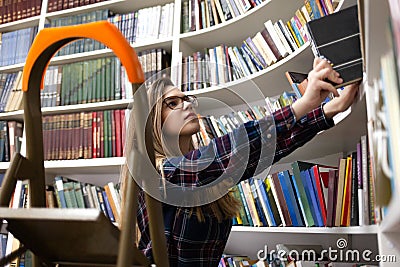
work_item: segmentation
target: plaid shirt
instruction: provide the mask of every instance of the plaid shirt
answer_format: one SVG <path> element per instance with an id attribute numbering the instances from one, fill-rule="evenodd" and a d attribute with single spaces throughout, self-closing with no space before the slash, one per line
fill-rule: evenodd
<path id="1" fill-rule="evenodd" d="M 276 144 L 270 141 L 271 136 L 267 134 L 269 125 L 266 119 L 248 122 L 243 125 L 244 129 L 241 134 L 234 133 L 213 139 L 209 145 L 200 149 L 191 151 L 184 157 L 169 159 L 164 163 L 164 173 L 167 180 L 178 185 L 191 187 L 203 185 L 215 180 L 223 173 L 230 170 L 233 176 L 236 169 L 242 169 L 240 181 L 250 178 L 265 169 L 257 166 L 269 167 L 262 164 L 271 164 L 276 162 L 313 138 L 318 132 L 328 129 L 334 125 L 333 120 L 326 120 L 321 106 L 312 111 L 297 122 L 290 105 L 273 113 L 273 118 L 276 129 Z M 206 222 L 199 222 L 197 217 L 194 213 L 190 214 L 191 209 L 163 204 L 164 221 L 170 266 L 218 266 L 232 226 L 232 220 L 228 219 L 219 223 L 213 214 L 204 214 Z M 147 211 L 142 190 L 139 195 L 138 223 L 141 233 L 141 239 L 138 246 L 151 260 L 152 256 Z M 202 162 L 197 160 L 204 157 L 211 152 L 212 162 L 204 169 L 200 166 Z M 241 142 L 243 132 L 247 134 L 246 145 Z M 240 150 L 245 150 L 247 155 L 244 160 Z M 243 162 L 247 161 L 247 166 L 243 168 Z M 268 153 L 262 153 L 263 146 Z M 196 160 L 196 164 L 191 164 L 192 160 Z M 271 151 L 271 144 L 275 146 Z"/>

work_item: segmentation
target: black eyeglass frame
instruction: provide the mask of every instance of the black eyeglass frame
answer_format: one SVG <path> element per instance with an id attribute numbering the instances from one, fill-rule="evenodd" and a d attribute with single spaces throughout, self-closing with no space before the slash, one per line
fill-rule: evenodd
<path id="1" fill-rule="evenodd" d="M 188 102 L 192 104 L 194 108 L 198 106 L 198 101 L 196 96 L 192 95 L 186 95 L 181 97 L 179 96 L 174 96 L 168 97 L 163 100 L 163 102 L 166 106 L 172 110 L 176 110 L 181 109 L 183 108 L 183 104 L 184 102 Z M 169 103 L 167 103 L 168 100 L 172 100 L 170 99 L 180 99 L 181 101 L 179 104 L 174 107 L 171 107 Z"/>

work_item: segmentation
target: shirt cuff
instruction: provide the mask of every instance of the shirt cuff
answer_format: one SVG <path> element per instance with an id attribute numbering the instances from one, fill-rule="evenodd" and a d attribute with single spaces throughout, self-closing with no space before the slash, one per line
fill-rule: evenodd
<path id="1" fill-rule="evenodd" d="M 328 119 L 325 114 L 323 110 L 323 106 L 327 103 L 322 103 L 318 109 L 321 110 L 317 113 L 320 114 L 321 114 L 322 120 L 318 120 L 325 125 L 321 125 L 321 128 L 324 129 L 328 129 L 334 126 L 335 124 L 333 118 Z"/>

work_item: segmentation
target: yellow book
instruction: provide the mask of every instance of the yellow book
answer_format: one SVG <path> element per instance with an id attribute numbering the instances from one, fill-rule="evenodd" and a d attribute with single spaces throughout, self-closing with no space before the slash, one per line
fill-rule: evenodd
<path id="1" fill-rule="evenodd" d="M 334 226 L 340 226 L 342 210 L 342 205 L 344 184 L 345 180 L 346 166 L 346 159 L 340 159 L 339 166 L 338 182 L 337 189 L 336 207 L 335 222 Z"/>
<path id="2" fill-rule="evenodd" d="M 295 41 L 297 46 L 300 47 L 301 45 L 294 31 L 290 22 L 291 21 L 287 21 L 286 23 L 289 30 Z"/>
<path id="3" fill-rule="evenodd" d="M 350 209 L 351 195 L 352 169 L 352 158 L 353 157 L 349 156 L 346 158 L 346 162 L 345 177 L 344 182 L 343 197 L 341 209 L 342 209 L 341 214 L 341 221 L 340 226 L 349 226 L 350 224 Z"/>

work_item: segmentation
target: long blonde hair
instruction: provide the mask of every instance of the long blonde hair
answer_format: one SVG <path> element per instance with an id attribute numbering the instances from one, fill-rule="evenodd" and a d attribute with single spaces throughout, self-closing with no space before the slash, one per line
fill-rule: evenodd
<path id="1" fill-rule="evenodd" d="M 171 86 L 175 86 L 171 80 L 167 77 L 163 77 L 158 79 L 152 84 L 150 89 L 148 92 L 148 96 L 150 109 L 150 113 L 149 117 L 153 119 L 153 142 L 155 154 L 156 167 L 161 173 L 164 160 L 166 159 L 166 154 L 163 147 L 162 120 L 162 101 L 167 88 Z M 204 205 L 190 208 L 192 213 L 195 213 L 199 221 L 205 221 L 204 216 L 205 212 L 215 216 L 219 222 L 225 219 L 230 219 L 236 217 L 238 214 L 240 203 L 233 195 L 234 194 L 230 191 L 219 199 L 211 203 Z M 128 154 L 130 149 L 134 139 L 133 135 L 133 123 L 130 121 L 126 142 L 126 149 L 125 153 Z M 122 173 L 122 181 L 130 177 L 127 167 L 125 163 Z M 124 200 L 124 190 L 122 190 L 122 195 Z M 194 148 L 193 143 L 191 148 Z"/>

